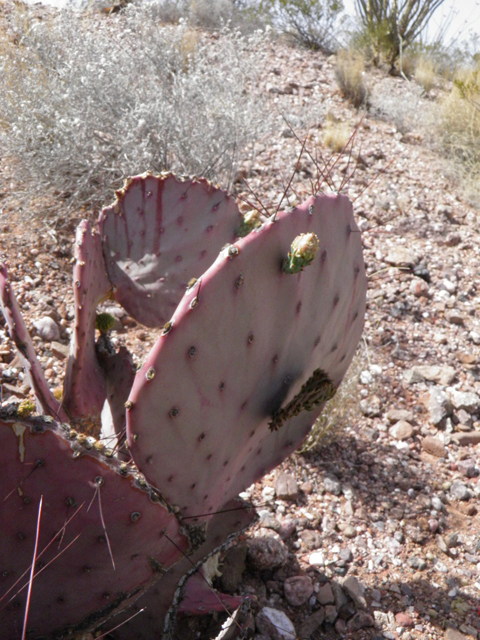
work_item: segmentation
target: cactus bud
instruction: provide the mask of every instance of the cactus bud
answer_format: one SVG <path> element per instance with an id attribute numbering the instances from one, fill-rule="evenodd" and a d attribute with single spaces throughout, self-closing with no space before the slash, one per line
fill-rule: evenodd
<path id="1" fill-rule="evenodd" d="M 283 265 L 283 271 L 288 274 L 295 274 L 300 272 L 313 261 L 319 247 L 319 241 L 318 236 L 314 233 L 302 233 L 296 237 L 292 243 L 288 258 L 285 259 Z"/>
<path id="2" fill-rule="evenodd" d="M 257 210 L 251 210 L 243 215 L 243 219 L 237 234 L 239 237 L 243 237 L 247 235 L 256 228 L 260 227 L 262 223 L 261 219 L 260 214 Z"/>

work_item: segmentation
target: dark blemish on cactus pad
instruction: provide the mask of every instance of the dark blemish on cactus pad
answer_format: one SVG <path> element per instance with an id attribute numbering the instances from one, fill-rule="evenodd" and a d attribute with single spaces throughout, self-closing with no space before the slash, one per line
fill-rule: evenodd
<path id="1" fill-rule="evenodd" d="M 254 339 L 254 334 L 253 333 L 249 334 L 249 335 L 247 339 L 247 342 L 249 345 L 253 343 Z"/>
<path id="2" fill-rule="evenodd" d="M 220 202 L 213 205 L 211 210 L 213 211 L 217 211 L 219 208 Z"/>
<path id="3" fill-rule="evenodd" d="M 200 259 L 203 259 L 207 254 L 207 250 L 202 250 L 200 254 Z"/>
<path id="4" fill-rule="evenodd" d="M 357 266 L 355 266 L 354 271 L 354 279 L 356 279 L 358 277 L 360 270 L 361 269 Z"/>
<path id="5" fill-rule="evenodd" d="M 179 413 L 179 408 L 175 406 L 171 408 L 169 412 L 169 415 L 171 418 L 175 418 Z"/>
<path id="6" fill-rule="evenodd" d="M 155 376 L 155 369 L 154 367 L 150 367 L 146 373 L 146 377 L 147 381 L 152 381 Z"/>
<path id="7" fill-rule="evenodd" d="M 335 308 L 338 304 L 339 300 L 339 296 L 337 293 L 334 298 L 333 305 Z"/>
<path id="8" fill-rule="evenodd" d="M 196 485 L 196 483 L 194 483 L 190 485 L 190 490 L 191 490 L 195 489 Z"/>
<path id="9" fill-rule="evenodd" d="M 23 498 L 23 502 L 26 506 L 27 505 L 31 503 L 31 498 L 27 496 L 24 496 Z"/>
<path id="10" fill-rule="evenodd" d="M 18 540 L 20 540 L 22 541 L 26 539 L 26 537 L 24 533 L 20 532 L 18 532 L 17 535 Z"/>
<path id="11" fill-rule="evenodd" d="M 258 447 L 260 448 L 256 451 L 256 455 L 260 455 L 262 451 L 262 447 Z"/>
<path id="12" fill-rule="evenodd" d="M 205 231 L 208 233 L 209 233 L 214 229 L 214 225 L 208 225 L 210 226 L 206 227 Z"/>
<path id="13" fill-rule="evenodd" d="M 195 346 L 191 346 L 188 351 L 188 355 L 191 359 L 192 358 L 194 357 L 196 353 L 196 349 Z"/>
<path id="14" fill-rule="evenodd" d="M 331 349 L 330 351 L 331 353 L 335 352 L 338 348 L 338 345 L 336 344 L 334 344 Z"/>
<path id="15" fill-rule="evenodd" d="M 278 354 L 275 354 L 272 359 L 272 364 L 277 364 L 279 358 Z"/>
<path id="16" fill-rule="evenodd" d="M 255 433 L 255 430 L 252 430 L 249 435 L 249 438 L 253 437 Z"/>
<path id="17" fill-rule="evenodd" d="M 209 461 L 212 457 L 213 454 L 209 453 L 211 454 L 209 454 L 206 456 L 206 460 L 207 460 Z"/>
<path id="18" fill-rule="evenodd" d="M 177 255 L 174 260 L 177 264 L 178 263 L 182 262 L 183 258 L 181 255 Z"/>
<path id="19" fill-rule="evenodd" d="M 280 409 L 288 394 L 297 376 L 292 374 L 288 374 L 283 377 L 281 383 L 277 382 L 272 385 L 276 390 L 266 402 L 263 407 L 262 415 L 266 416 L 271 416 Z"/>
<path id="20" fill-rule="evenodd" d="M 350 224 L 347 224 L 346 230 L 347 232 L 347 236 L 351 236 L 349 235 L 353 232 L 352 231 Z"/>
<path id="21" fill-rule="evenodd" d="M 240 408 L 241 411 L 243 411 L 246 407 L 248 403 L 248 402 L 246 399 L 242 404 Z"/>
<path id="22" fill-rule="evenodd" d="M 316 347 L 320 344 L 321 338 L 321 336 L 317 336 L 317 337 L 314 342 L 314 347 Z"/>
<path id="23" fill-rule="evenodd" d="M 345 360 L 346 356 L 346 354 L 343 354 L 345 355 L 341 355 L 343 356 L 341 357 L 339 362 L 343 362 Z"/>
<path id="24" fill-rule="evenodd" d="M 204 440 L 206 436 L 206 435 L 203 431 L 198 437 L 198 441 L 200 442 Z"/>
<path id="25" fill-rule="evenodd" d="M 357 313 L 359 312 L 355 312 L 352 319 L 352 323 L 357 319 L 359 314 Z"/>
<path id="26" fill-rule="evenodd" d="M 223 382 L 221 382 L 219 386 L 219 390 L 222 392 L 224 391 L 225 387 L 225 383 Z"/>
<path id="27" fill-rule="evenodd" d="M 296 307 L 296 312 L 297 314 L 300 313 L 302 306 L 302 302 L 298 302 L 297 306 Z"/>
<path id="28" fill-rule="evenodd" d="M 228 465 L 229 461 L 230 460 L 227 460 L 223 462 L 223 467 L 226 467 Z"/>
<path id="29" fill-rule="evenodd" d="M 134 522 L 138 521 L 141 516 L 142 515 L 138 512 L 133 512 L 130 516 L 131 521 Z"/>
<path id="30" fill-rule="evenodd" d="M 177 219 L 177 223 L 180 227 L 183 223 L 183 217 L 181 216 L 180 215 Z"/>
<path id="31" fill-rule="evenodd" d="M 82 571 L 85 573 L 90 573 L 91 571 L 91 567 L 87 565 L 86 564 L 83 568 L 82 566 Z"/>
<path id="32" fill-rule="evenodd" d="M 238 289 L 243 285 L 244 281 L 244 277 L 243 273 L 240 273 L 236 279 L 235 281 L 235 285 L 236 289 Z"/>
<path id="33" fill-rule="evenodd" d="M 323 265 L 325 263 L 327 256 L 327 252 L 328 251 L 324 250 L 321 255 L 321 264 Z"/>

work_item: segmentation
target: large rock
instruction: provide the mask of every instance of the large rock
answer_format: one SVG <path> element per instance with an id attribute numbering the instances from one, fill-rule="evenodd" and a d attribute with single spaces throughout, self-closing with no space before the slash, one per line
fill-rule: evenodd
<path id="1" fill-rule="evenodd" d="M 33 324 L 40 338 L 44 341 L 50 342 L 54 341 L 58 341 L 60 338 L 60 332 L 57 324 L 51 317 L 45 316 L 34 322 Z"/>
<path id="2" fill-rule="evenodd" d="M 364 610 L 368 607 L 364 595 L 364 588 L 360 583 L 357 578 L 351 575 L 344 580 L 342 584 L 343 589 L 351 598 L 354 602 L 357 608 Z"/>
<path id="3" fill-rule="evenodd" d="M 443 385 L 450 385 L 454 380 L 456 375 L 454 367 L 448 366 L 439 366 L 419 365 L 413 367 L 404 373 L 404 378 L 407 384 L 412 384 L 414 383 L 428 381 Z"/>
<path id="4" fill-rule="evenodd" d="M 457 390 L 450 390 L 450 399 L 452 404 L 455 409 L 460 410 L 464 410 L 470 413 L 475 413 L 479 411 L 480 407 L 480 397 L 477 393 L 473 392 L 465 392 Z"/>
<path id="5" fill-rule="evenodd" d="M 452 440 L 456 442 L 460 446 L 466 446 L 475 445 L 480 443 L 480 431 L 471 431 L 473 432 L 460 433 L 456 433 L 452 435 Z"/>
<path id="6" fill-rule="evenodd" d="M 427 436 L 422 439 L 421 445 L 423 450 L 432 455 L 439 458 L 444 458 L 446 455 L 446 449 L 444 443 L 440 439 L 433 436 Z"/>
<path id="7" fill-rule="evenodd" d="M 411 424 L 404 420 L 398 420 L 389 430 L 389 434 L 394 438 L 401 441 L 406 440 L 413 436 L 414 430 Z"/>
<path id="8" fill-rule="evenodd" d="M 294 577 L 287 578 L 284 583 L 284 592 L 287 602 L 292 606 L 298 607 L 306 603 L 312 594 L 313 592 L 313 585 L 311 579 L 307 576 L 292 576 Z"/>
<path id="9" fill-rule="evenodd" d="M 276 569 L 284 565 L 288 558 L 288 550 L 286 546 L 282 541 L 270 536 L 266 536 L 248 540 L 248 556 L 249 560 L 255 569 L 260 570 L 271 570 Z"/>
<path id="10" fill-rule="evenodd" d="M 295 500 L 298 496 L 298 486 L 296 480 L 293 475 L 281 471 L 277 477 L 275 483 L 275 489 L 276 495 L 278 499 L 289 500 Z"/>

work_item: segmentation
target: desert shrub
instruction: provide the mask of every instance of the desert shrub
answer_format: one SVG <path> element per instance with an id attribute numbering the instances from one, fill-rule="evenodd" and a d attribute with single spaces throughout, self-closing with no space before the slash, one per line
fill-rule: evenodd
<path id="1" fill-rule="evenodd" d="M 234 5 L 232 0 L 201 0 L 191 0 L 189 18 L 192 23 L 203 28 L 216 28 L 223 24 L 225 24 L 234 18 Z"/>
<path id="2" fill-rule="evenodd" d="M 340 153 L 345 147 L 351 135 L 351 132 L 346 124 L 336 117 L 329 113 L 326 117 L 323 127 L 323 143 L 330 148 L 336 153 Z"/>
<path id="3" fill-rule="evenodd" d="M 435 119 L 437 138 L 443 152 L 446 156 L 457 178 L 462 182 L 466 194 L 473 204 L 480 205 L 480 65 L 473 69 L 467 69 L 459 73 L 450 92 L 441 102 Z"/>
<path id="4" fill-rule="evenodd" d="M 360 53 L 347 50 L 342 50 L 337 55 L 335 72 L 338 84 L 343 95 L 356 107 L 366 104 L 368 92 L 364 80 L 365 63 L 363 57 Z"/>
<path id="5" fill-rule="evenodd" d="M 399 79 L 386 77 L 372 85 L 369 95 L 369 110 L 372 115 L 393 124 L 400 133 L 404 134 L 414 129 L 428 127 L 431 116 L 430 111 L 430 105 L 425 105 L 422 100 L 423 88 L 416 84 Z M 399 87 L 395 87 L 395 83 L 401 83 L 401 92 Z"/>
<path id="6" fill-rule="evenodd" d="M 259 32 L 247 37 L 226 29 L 213 43 L 207 36 L 192 42 L 191 28 L 184 22 L 177 27 L 160 25 L 161 2 L 129 6 L 125 12 L 106 18 L 60 12 L 40 21 L 17 15 L 15 45 L 4 41 L 0 46 L 9 53 L 0 57 L 0 75 L 4 78 L 0 101 L 0 132 L 3 151 L 18 164 L 17 172 L 29 192 L 44 193 L 47 187 L 68 198 L 71 205 L 103 203 L 126 176 L 145 171 L 173 170 L 180 173 L 199 174 L 220 180 L 227 186 L 239 156 L 248 144 L 267 126 L 268 118 L 259 98 L 254 95 L 256 71 L 261 65 L 258 50 L 263 37 Z"/>
<path id="7" fill-rule="evenodd" d="M 260 0 L 260 10 L 268 14 L 275 29 L 292 37 L 303 45 L 315 50 L 320 50 L 326 53 L 332 53 L 340 47 L 336 36 L 338 19 L 344 7 L 342 0 Z"/>
<path id="8" fill-rule="evenodd" d="M 393 71 L 396 62 L 404 49 L 411 45 L 422 33 L 425 29 L 431 16 L 445 0 L 411 0 L 401 3 L 400 8 L 395 0 L 356 0 L 355 5 L 363 27 L 362 33 L 364 48 L 369 52 L 372 59 L 377 65 L 385 61 Z"/>

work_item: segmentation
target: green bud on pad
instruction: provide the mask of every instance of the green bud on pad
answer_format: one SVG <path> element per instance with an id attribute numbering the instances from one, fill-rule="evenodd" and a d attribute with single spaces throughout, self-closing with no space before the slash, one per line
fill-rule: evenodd
<path id="1" fill-rule="evenodd" d="M 283 272 L 290 274 L 295 274 L 300 272 L 313 261 L 319 247 L 319 239 L 315 233 L 302 233 L 293 240 L 291 247 L 291 249 L 283 264 Z"/>
<path id="2" fill-rule="evenodd" d="M 115 318 L 111 314 L 103 312 L 96 315 L 96 327 L 103 335 L 112 329 L 115 321 Z"/>

